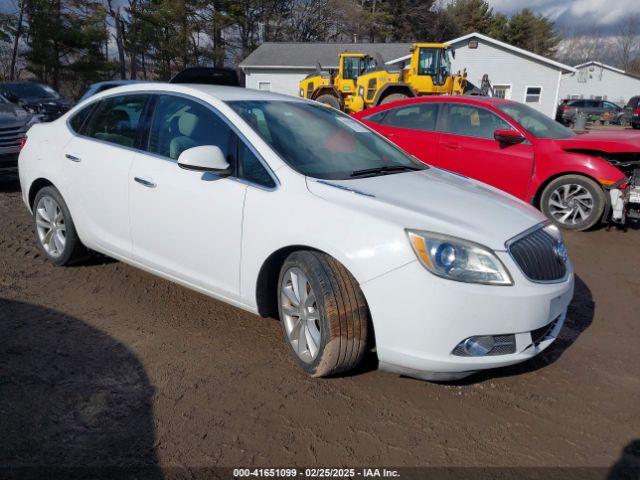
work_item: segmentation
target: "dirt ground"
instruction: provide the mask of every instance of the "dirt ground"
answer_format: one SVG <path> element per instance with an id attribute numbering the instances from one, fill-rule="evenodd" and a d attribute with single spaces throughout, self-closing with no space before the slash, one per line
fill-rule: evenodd
<path id="1" fill-rule="evenodd" d="M 577 275 L 577 289 L 561 338 L 540 357 L 519 366 L 479 374 L 455 385 L 430 383 L 376 371 L 373 358 L 357 373 L 330 379 L 308 379 L 290 360 L 277 320 L 262 319 L 114 261 L 99 258 L 77 267 L 55 268 L 37 252 L 29 215 L 22 204 L 16 178 L 0 178 L 0 466 L 49 465 L 148 465 L 153 468 L 215 466 L 565 466 L 602 467 L 603 476 L 615 465 L 640 463 L 640 230 L 601 230 L 565 235 Z"/>

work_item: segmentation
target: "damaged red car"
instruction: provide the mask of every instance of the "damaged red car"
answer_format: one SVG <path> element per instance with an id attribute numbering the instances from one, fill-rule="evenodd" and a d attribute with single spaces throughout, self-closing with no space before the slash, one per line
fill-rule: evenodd
<path id="1" fill-rule="evenodd" d="M 414 98 L 387 104 L 357 113 L 355 117 L 394 142 L 405 150 L 426 163 L 473 178 L 505 191 L 535 206 L 560 227 L 572 230 L 587 230 L 602 221 L 624 222 L 626 218 L 640 219 L 640 132 L 595 132 L 579 135 L 525 104 L 497 98 L 448 96 Z"/>

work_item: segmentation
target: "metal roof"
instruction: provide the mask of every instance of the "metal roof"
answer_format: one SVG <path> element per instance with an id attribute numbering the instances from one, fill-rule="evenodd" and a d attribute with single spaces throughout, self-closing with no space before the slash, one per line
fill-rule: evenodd
<path id="1" fill-rule="evenodd" d="M 344 52 L 374 54 L 379 52 L 385 62 L 409 53 L 411 43 L 282 43 L 266 42 L 261 45 L 239 64 L 242 69 L 255 67 L 281 69 L 315 69 L 316 63 L 320 63 L 323 69 L 330 68 L 338 68 L 337 61 L 339 54 Z"/>

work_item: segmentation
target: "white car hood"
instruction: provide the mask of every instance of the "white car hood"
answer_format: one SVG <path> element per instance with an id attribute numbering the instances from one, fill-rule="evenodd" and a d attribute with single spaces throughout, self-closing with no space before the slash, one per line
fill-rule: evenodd
<path id="1" fill-rule="evenodd" d="M 487 185 L 465 177 L 432 167 L 426 170 L 349 180 L 319 180 L 308 178 L 307 183 L 310 191 L 321 198 L 394 223 L 403 228 L 421 229 L 455 236 L 479 243 L 496 250 L 505 250 L 505 241 L 546 220 L 544 216 L 534 208 L 510 195 Z"/>

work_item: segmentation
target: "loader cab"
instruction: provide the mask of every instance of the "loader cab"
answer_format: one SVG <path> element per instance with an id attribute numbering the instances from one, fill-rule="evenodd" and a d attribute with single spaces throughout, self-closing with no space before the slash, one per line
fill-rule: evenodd
<path id="1" fill-rule="evenodd" d="M 452 88 L 452 77 L 451 58 L 452 50 L 447 44 L 435 43 L 419 43 L 413 45 L 411 51 L 411 64 L 409 69 L 410 83 L 420 92 L 424 94 L 433 94 L 450 93 Z"/>
<path id="2" fill-rule="evenodd" d="M 358 77 L 368 70 L 375 67 L 376 63 L 374 59 L 370 56 L 365 54 L 349 53 L 340 54 L 340 61 L 337 82 L 336 86 L 341 93 L 349 95 L 355 92 L 356 88 L 356 81 Z"/>

